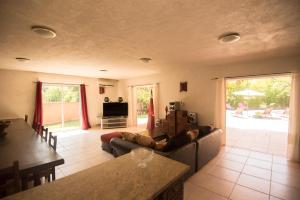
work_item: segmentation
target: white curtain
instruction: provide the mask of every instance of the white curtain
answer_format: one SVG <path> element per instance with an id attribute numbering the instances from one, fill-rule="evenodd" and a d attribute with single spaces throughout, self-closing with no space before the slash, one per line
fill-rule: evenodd
<path id="1" fill-rule="evenodd" d="M 217 129 L 218 128 L 222 129 L 222 137 L 221 144 L 224 145 L 226 144 L 226 113 L 225 86 L 225 80 L 224 78 L 220 78 L 216 80 L 216 93 L 215 106 L 214 121 L 214 125 Z"/>
<path id="2" fill-rule="evenodd" d="M 157 83 L 155 84 L 153 84 L 153 98 L 154 108 L 154 112 L 155 120 L 158 119 L 159 119 L 159 96 L 158 92 L 159 88 L 159 84 Z"/>
<path id="3" fill-rule="evenodd" d="M 135 126 L 137 125 L 137 121 L 136 102 L 136 87 L 130 86 L 128 88 L 128 119 L 128 126 Z"/>
<path id="4" fill-rule="evenodd" d="M 300 160 L 300 79 L 299 74 L 293 74 L 292 79 L 292 87 L 290 101 L 290 111 L 288 139 L 288 159 L 290 160 L 299 162 Z"/>

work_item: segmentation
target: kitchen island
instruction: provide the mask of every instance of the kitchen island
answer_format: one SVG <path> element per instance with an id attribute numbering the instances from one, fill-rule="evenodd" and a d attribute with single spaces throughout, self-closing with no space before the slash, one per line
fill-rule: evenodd
<path id="1" fill-rule="evenodd" d="M 183 200 L 183 175 L 188 171 L 189 166 L 156 154 L 154 154 L 153 158 L 147 165 L 147 167 L 143 168 L 138 167 L 136 162 L 131 157 L 130 153 L 123 156 L 77 173 L 58 180 L 51 183 L 37 187 L 16 194 L 3 199 L 10 200 L 32 200 L 36 199 L 43 200 L 66 200 L 70 199 L 75 200 L 89 199 L 112 200 L 148 200 L 152 199 L 167 200 Z"/>

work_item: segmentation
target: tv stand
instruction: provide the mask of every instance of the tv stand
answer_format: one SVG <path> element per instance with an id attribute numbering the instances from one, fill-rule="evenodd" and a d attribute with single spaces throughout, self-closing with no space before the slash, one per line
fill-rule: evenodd
<path id="1" fill-rule="evenodd" d="M 114 117 L 102 117 L 101 120 L 101 129 L 105 129 L 118 128 L 126 128 L 127 126 L 127 117 L 119 116 L 120 117 L 116 116 L 112 116 Z"/>

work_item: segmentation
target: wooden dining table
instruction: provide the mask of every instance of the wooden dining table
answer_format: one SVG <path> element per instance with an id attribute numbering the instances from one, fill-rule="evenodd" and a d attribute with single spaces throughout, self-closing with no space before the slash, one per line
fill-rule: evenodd
<path id="1" fill-rule="evenodd" d="M 34 173 L 40 170 L 49 169 L 49 168 L 64 164 L 64 160 L 56 151 L 52 149 L 44 139 L 39 135 L 26 123 L 24 119 L 18 118 L 20 119 L 7 119 L 11 122 L 9 126 L 5 131 L 7 135 L 3 137 L 0 137 L 0 169 L 2 169 L 11 166 L 14 161 L 18 161 L 19 165 L 20 173 L 21 177 L 25 177 L 29 174 Z"/>

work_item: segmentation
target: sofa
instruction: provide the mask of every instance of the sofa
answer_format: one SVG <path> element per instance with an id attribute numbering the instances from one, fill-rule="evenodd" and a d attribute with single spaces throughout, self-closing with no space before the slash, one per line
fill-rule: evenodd
<path id="1" fill-rule="evenodd" d="M 184 178 L 186 179 L 190 177 L 202 167 L 210 160 L 217 155 L 220 149 L 221 141 L 221 135 L 222 131 L 219 129 L 215 129 L 207 131 L 207 129 L 203 129 L 199 128 L 199 137 L 195 140 L 185 145 L 168 152 L 154 150 L 156 153 L 169 158 L 185 164 L 191 166 Z M 112 138 L 110 142 L 112 149 L 112 154 L 116 157 L 129 153 L 133 149 L 141 147 L 140 145 L 120 138 Z"/>

